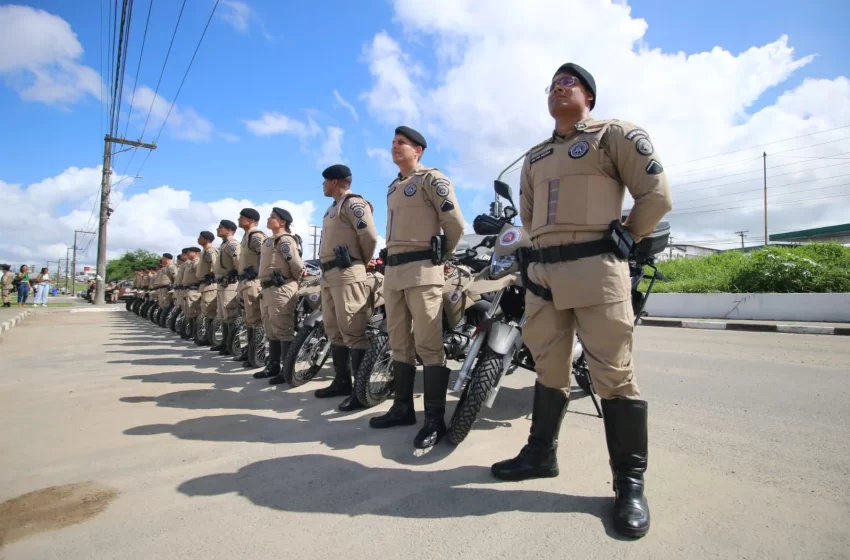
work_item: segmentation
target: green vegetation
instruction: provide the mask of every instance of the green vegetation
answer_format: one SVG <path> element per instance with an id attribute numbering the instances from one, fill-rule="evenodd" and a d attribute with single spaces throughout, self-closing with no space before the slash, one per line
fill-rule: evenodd
<path id="1" fill-rule="evenodd" d="M 161 256 L 143 249 L 138 249 L 135 251 L 126 253 L 117 259 L 109 260 L 106 267 L 106 277 L 107 281 L 128 279 L 133 277 L 133 268 L 143 266 L 155 266 L 161 261 Z"/>
<path id="2" fill-rule="evenodd" d="M 699 258 L 676 259 L 659 263 L 658 270 L 670 280 L 656 282 L 652 292 L 659 293 L 813 293 L 850 292 L 850 248 L 834 243 L 817 243 L 792 247 L 770 247 L 746 253 L 738 251 L 729 251 Z M 645 291 L 648 283 L 645 279 L 640 286 L 641 291 Z"/>

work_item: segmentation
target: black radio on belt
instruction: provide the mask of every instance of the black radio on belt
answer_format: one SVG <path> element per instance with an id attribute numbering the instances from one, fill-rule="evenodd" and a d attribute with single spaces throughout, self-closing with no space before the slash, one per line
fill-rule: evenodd
<path id="1" fill-rule="evenodd" d="M 272 285 L 279 287 L 285 285 L 286 279 L 279 270 L 274 270 L 271 274 L 271 279 Z"/>
<path id="2" fill-rule="evenodd" d="M 209 273 L 204 276 L 204 282 L 208 284 L 212 284 L 216 282 L 215 275 L 214 273 Z"/>
<path id="3" fill-rule="evenodd" d="M 347 268 L 352 266 L 352 261 L 348 247 L 345 245 L 340 245 L 334 248 L 334 252 L 335 258 L 334 263 L 336 267 L 341 268 Z"/>
<path id="4" fill-rule="evenodd" d="M 436 235 L 431 238 L 431 259 L 434 264 L 441 264 L 445 262 L 446 250 L 446 239 L 445 235 Z"/>
<path id="5" fill-rule="evenodd" d="M 258 274 L 253 266 L 249 266 L 245 268 L 242 274 L 242 278 L 245 280 L 252 280 L 257 278 Z"/>
<path id="6" fill-rule="evenodd" d="M 621 259 L 628 259 L 632 253 L 634 246 L 634 241 L 629 232 L 624 229 L 622 223 L 618 220 L 614 220 L 609 225 L 608 237 L 613 245 L 613 251 L 616 256 Z"/>

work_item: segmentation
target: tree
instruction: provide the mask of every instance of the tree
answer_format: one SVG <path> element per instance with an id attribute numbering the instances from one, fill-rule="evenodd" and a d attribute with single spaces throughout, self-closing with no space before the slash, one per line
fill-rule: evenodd
<path id="1" fill-rule="evenodd" d="M 106 268 L 106 280 L 109 281 L 133 278 L 133 268 L 155 266 L 161 261 L 161 255 L 142 249 L 138 249 L 133 252 L 127 252 L 118 259 L 108 260 Z"/>

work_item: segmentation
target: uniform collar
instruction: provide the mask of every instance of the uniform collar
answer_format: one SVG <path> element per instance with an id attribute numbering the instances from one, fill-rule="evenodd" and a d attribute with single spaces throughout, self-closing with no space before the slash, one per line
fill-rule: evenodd
<path id="1" fill-rule="evenodd" d="M 422 162 L 418 162 L 411 171 L 410 175 L 406 177 L 402 175 L 400 171 L 397 175 L 397 179 L 400 180 L 406 179 L 407 177 L 411 176 L 417 171 L 423 168 L 424 166 L 420 163 Z"/>
<path id="2" fill-rule="evenodd" d="M 588 117 L 576 123 L 571 131 L 567 135 L 561 136 L 559 135 L 553 130 L 551 141 L 556 142 L 562 142 L 573 135 L 577 133 L 581 133 L 585 131 L 594 121 L 593 117 Z"/>

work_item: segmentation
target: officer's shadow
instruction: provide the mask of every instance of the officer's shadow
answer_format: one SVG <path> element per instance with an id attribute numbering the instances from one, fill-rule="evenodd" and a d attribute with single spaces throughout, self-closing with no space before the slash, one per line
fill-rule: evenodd
<path id="1" fill-rule="evenodd" d="M 352 516 L 371 515 L 418 519 L 437 519 L 485 516 L 505 512 L 584 514 L 598 518 L 609 536 L 620 538 L 610 525 L 612 497 L 580 496 L 532 490 L 498 489 L 501 484 L 491 477 L 487 467 L 470 466 L 438 471 L 415 471 L 398 468 L 369 468 L 351 460 L 325 455 L 310 454 L 259 461 L 242 467 L 237 472 L 213 474 L 189 480 L 179 486 L 178 491 L 190 497 L 213 496 L 235 493 L 261 507 L 296 513 L 328 513 Z M 486 485 L 491 487 L 462 487 L 469 484 Z"/>

